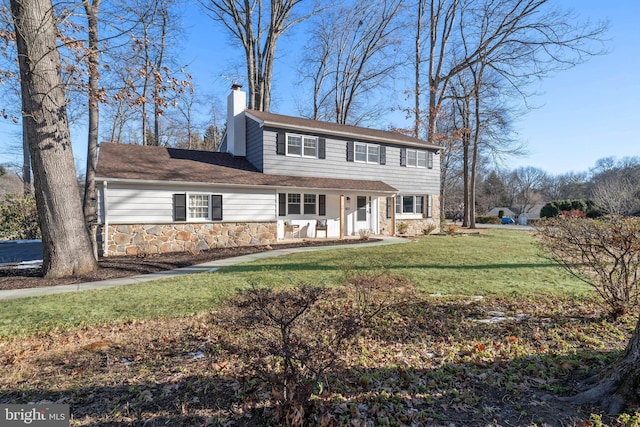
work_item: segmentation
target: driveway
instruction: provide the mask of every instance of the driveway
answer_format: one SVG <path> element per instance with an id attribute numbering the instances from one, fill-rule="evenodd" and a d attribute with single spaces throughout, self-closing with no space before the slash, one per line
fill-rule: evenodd
<path id="1" fill-rule="evenodd" d="M 22 240 L 18 241 L 0 241 L 0 265 L 8 265 L 20 264 L 29 265 L 40 264 L 43 258 L 42 243 L 40 240 Z"/>

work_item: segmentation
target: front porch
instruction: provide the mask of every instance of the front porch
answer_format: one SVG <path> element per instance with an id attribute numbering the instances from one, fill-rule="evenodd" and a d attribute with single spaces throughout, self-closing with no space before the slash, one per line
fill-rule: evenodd
<path id="1" fill-rule="evenodd" d="M 305 204 L 300 209 L 297 199 L 289 196 L 298 194 L 287 193 L 287 204 L 281 203 L 277 220 L 277 241 L 294 238 L 331 239 L 343 239 L 349 237 L 366 237 L 380 234 L 381 230 L 380 211 L 380 200 L 385 198 L 378 195 L 355 194 L 341 195 L 321 195 L 322 203 L 317 206 L 310 204 Z M 304 197 L 309 195 L 304 193 Z"/>

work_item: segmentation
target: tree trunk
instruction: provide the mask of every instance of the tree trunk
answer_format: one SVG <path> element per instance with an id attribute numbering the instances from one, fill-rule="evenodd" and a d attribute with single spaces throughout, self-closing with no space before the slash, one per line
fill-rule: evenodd
<path id="1" fill-rule="evenodd" d="M 639 321 L 622 357 L 609 366 L 596 384 L 575 396 L 563 399 L 579 405 L 590 404 L 597 404 L 603 407 L 612 415 L 617 415 L 623 410 L 627 403 L 637 403 L 640 389 L 640 321 Z"/>
<path id="2" fill-rule="evenodd" d="M 32 191 L 32 183 L 31 160 L 30 156 L 29 149 L 28 137 L 26 129 L 26 122 L 23 117 L 22 126 L 23 135 L 22 133 L 23 153 L 22 175 L 23 183 L 23 194 L 26 196 L 31 195 Z"/>
<path id="3" fill-rule="evenodd" d="M 415 36 L 415 49 L 414 53 L 415 57 L 415 68 L 414 107 L 414 138 L 420 138 L 421 118 L 421 87 L 422 41 L 422 35 L 423 21 L 426 4 L 426 0 L 419 0 L 418 3 L 416 35 Z M 443 195 L 441 191 L 441 200 Z"/>
<path id="4" fill-rule="evenodd" d="M 100 5 L 100 0 L 93 0 L 93 4 L 89 4 L 89 0 L 83 0 L 83 3 L 88 22 L 89 47 L 88 60 L 89 67 L 88 110 L 88 138 L 85 183 L 83 202 L 83 210 L 85 221 L 89 230 L 97 221 L 97 198 L 95 182 L 95 175 L 97 163 L 97 151 L 99 132 L 99 101 L 98 97 L 99 83 L 99 72 L 98 68 L 99 62 L 98 29 L 98 12 Z M 94 256 L 97 260 L 97 244 L 94 233 L 90 233 L 92 247 Z"/>
<path id="5" fill-rule="evenodd" d="M 88 273 L 98 267 L 92 253 L 90 240 L 84 221 L 77 183 L 66 111 L 65 94 L 61 79 L 59 54 L 56 48 L 56 30 L 51 0 L 10 0 L 14 22 L 23 97 L 22 101 L 23 119 L 26 123 L 33 170 L 36 200 L 43 243 L 43 267 L 46 277 L 61 277 Z"/>

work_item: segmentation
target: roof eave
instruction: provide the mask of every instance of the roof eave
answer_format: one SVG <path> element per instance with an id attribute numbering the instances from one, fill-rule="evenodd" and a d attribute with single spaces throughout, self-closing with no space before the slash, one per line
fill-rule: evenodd
<path id="1" fill-rule="evenodd" d="M 189 185 L 194 186 L 210 186 L 214 185 L 232 188 L 275 189 L 284 187 L 308 189 L 311 190 L 339 192 L 350 191 L 357 191 L 366 193 L 389 194 L 396 194 L 398 189 L 386 190 L 343 188 L 313 187 L 312 186 L 280 184 L 276 185 L 269 184 L 259 185 L 210 182 L 188 181 L 147 180 L 145 179 L 118 178 L 96 177 L 94 181 L 98 182 L 135 184 L 183 186 Z"/>
<path id="2" fill-rule="evenodd" d="M 329 130 L 321 127 L 303 126 L 277 121 L 263 120 L 253 115 L 249 112 L 245 110 L 245 114 L 257 122 L 262 126 L 266 126 L 289 129 L 299 131 L 308 131 L 345 137 L 351 138 L 357 140 L 373 140 L 377 142 L 382 142 L 406 146 L 417 148 L 430 149 L 438 151 L 444 148 L 443 147 L 431 144 L 427 144 L 405 141 L 394 138 L 377 137 L 369 135 L 365 137 L 361 134 L 354 132 Z"/>

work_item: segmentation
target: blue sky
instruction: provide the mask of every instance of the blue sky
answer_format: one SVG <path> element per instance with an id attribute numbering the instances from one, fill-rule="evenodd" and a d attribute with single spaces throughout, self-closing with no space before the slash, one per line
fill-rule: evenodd
<path id="1" fill-rule="evenodd" d="M 533 166 L 554 174 L 586 171 L 595 165 L 596 160 L 610 156 L 621 158 L 628 156 L 640 156 L 640 134 L 638 130 L 640 123 L 640 29 L 637 18 L 640 14 L 640 1 L 634 0 L 577 0 L 570 2 L 580 15 L 590 17 L 594 20 L 608 19 L 610 27 L 608 35 L 610 54 L 591 58 L 588 62 L 543 81 L 538 88 L 544 93 L 533 101 L 541 107 L 529 112 L 518 124 L 520 139 L 528 144 L 529 156 L 509 161 L 511 168 L 521 166 Z"/>
<path id="2" fill-rule="evenodd" d="M 640 155 L 640 139 L 636 128 L 640 122 L 640 29 L 636 20 L 640 13 L 640 1 L 636 0 L 557 0 L 558 7 L 573 8 L 582 19 L 609 20 L 610 28 L 608 35 L 610 54 L 591 58 L 588 62 L 544 80 L 535 89 L 540 95 L 528 101 L 539 108 L 528 113 L 516 123 L 518 139 L 527 144 L 528 156 L 509 159 L 504 166 L 508 169 L 524 166 L 534 166 L 553 174 L 588 171 L 598 159 L 610 156 L 619 158 Z M 187 7 L 184 20 L 188 32 L 183 56 L 198 88 L 223 102 L 230 87 L 230 80 L 238 76 L 241 83 L 245 79 L 243 66 L 244 56 L 242 50 L 231 47 L 228 34 L 221 32 L 194 4 Z M 297 36 L 293 33 L 280 41 L 276 66 L 272 108 L 273 112 L 292 115 L 299 114 L 293 98 L 303 96 L 296 87 L 295 64 L 299 57 L 299 50 L 285 50 Z M 10 126 L 0 125 L 0 136 L 3 142 L 0 152 L 0 163 L 19 162 L 19 126 Z M 76 167 L 83 173 L 85 160 L 86 134 L 80 126 L 72 132 Z M 380 126 L 403 124 L 398 122 L 400 115 L 391 116 Z M 398 87 L 399 95 L 406 88 Z"/>

